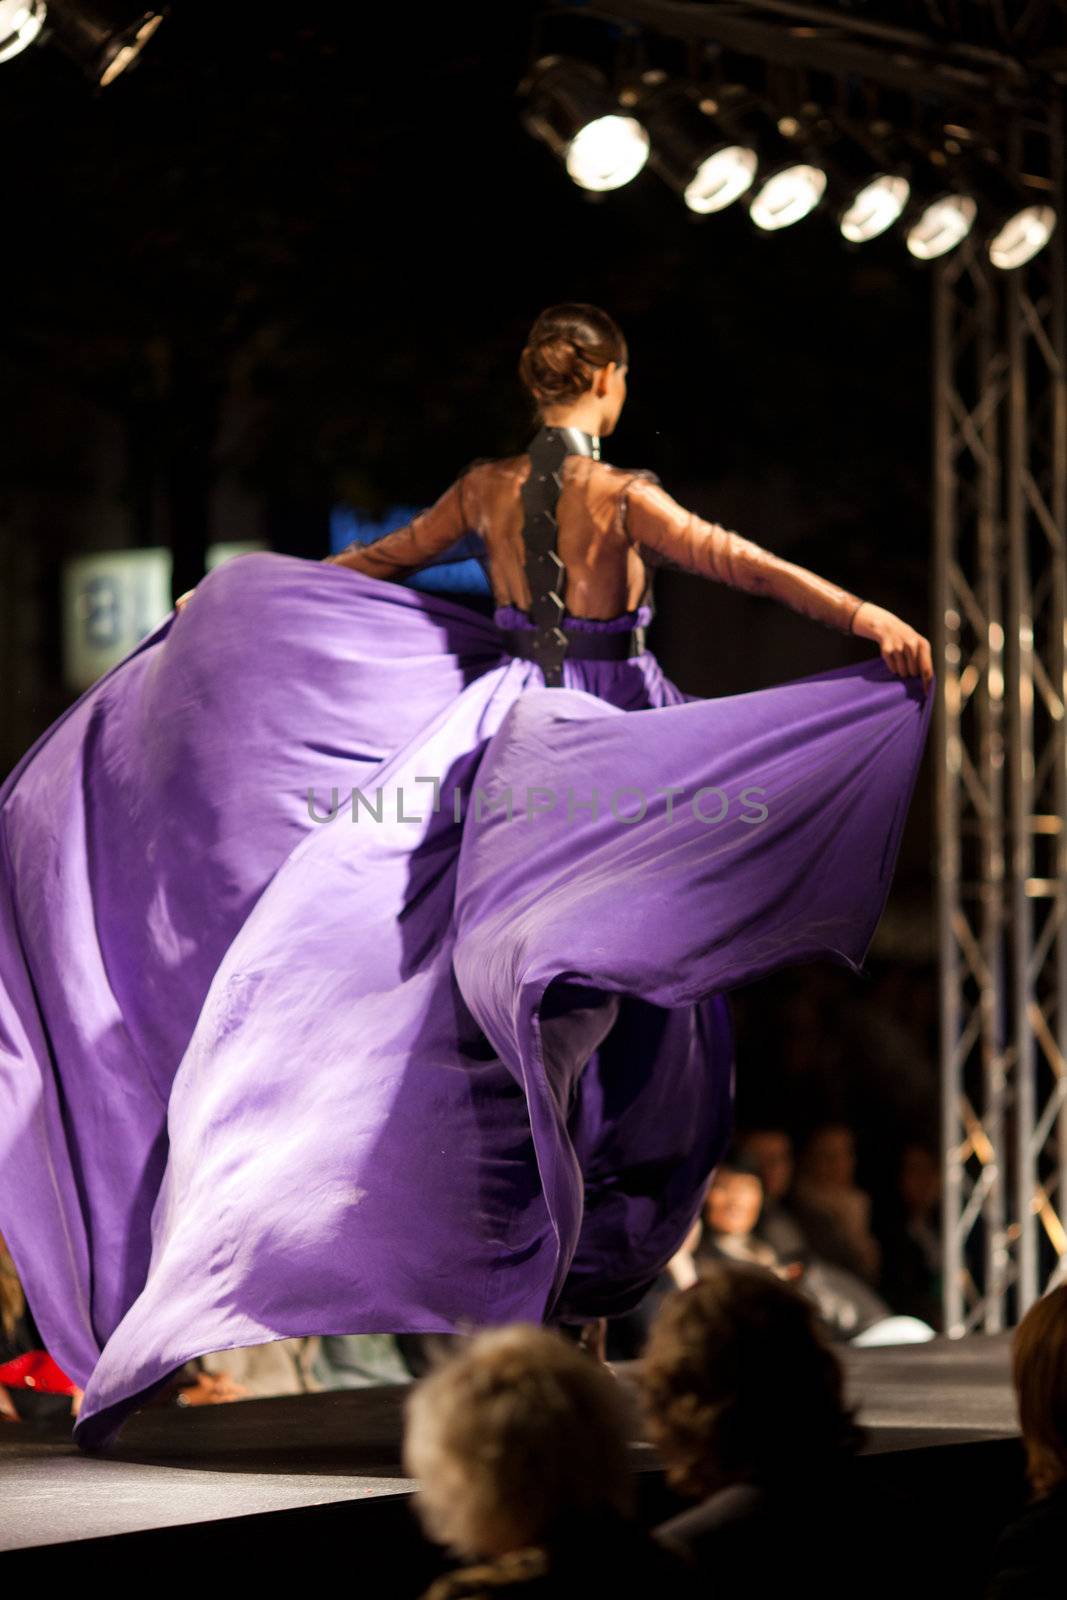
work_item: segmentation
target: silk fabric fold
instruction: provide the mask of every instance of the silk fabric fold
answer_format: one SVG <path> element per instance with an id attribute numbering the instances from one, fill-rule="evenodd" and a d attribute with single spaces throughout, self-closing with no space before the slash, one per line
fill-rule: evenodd
<path id="1" fill-rule="evenodd" d="M 96 1448 L 188 1358 L 210 1351 L 306 1334 L 461 1330 L 504 1320 L 594 1316 L 633 1305 L 687 1233 L 729 1134 L 734 1059 L 728 991 L 786 965 L 826 958 L 859 971 L 885 905 L 934 701 L 875 658 L 749 694 L 697 701 L 670 684 L 649 652 L 624 662 L 567 661 L 563 688 L 545 688 L 536 665 L 505 655 L 496 623 L 448 600 L 318 562 L 262 552 L 229 561 L 44 733 L 0 789 L 0 1224 L 50 1354 L 85 1390 L 74 1437 Z"/>

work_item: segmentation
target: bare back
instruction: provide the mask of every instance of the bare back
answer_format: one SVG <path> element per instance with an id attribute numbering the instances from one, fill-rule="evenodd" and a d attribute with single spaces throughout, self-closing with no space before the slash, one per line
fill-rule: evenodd
<path id="1" fill-rule="evenodd" d="M 652 579 L 642 555 L 627 536 L 621 515 L 624 490 L 636 474 L 574 453 L 565 458 L 562 469 L 562 486 L 557 506 L 557 553 L 566 570 L 565 604 L 571 616 L 606 619 L 634 609 L 649 598 Z M 523 486 L 532 467 L 528 453 L 476 465 L 463 480 L 463 501 L 469 525 L 484 541 L 491 587 L 497 603 L 527 609 L 531 598 L 525 570 Z"/>
<path id="2" fill-rule="evenodd" d="M 675 566 L 750 593 L 769 596 L 838 631 L 848 632 L 861 599 L 845 589 L 688 510 L 671 497 L 650 470 L 621 468 L 577 453 L 564 457 L 561 490 L 556 510 L 558 526 L 557 552 L 566 569 L 565 604 L 569 616 L 606 620 L 634 610 L 650 598 L 653 567 Z M 352 545 L 328 561 L 386 580 L 404 577 L 474 531 L 483 539 L 492 594 L 498 606 L 530 607 L 530 593 L 525 573 L 523 485 L 531 469 L 528 453 L 474 462 L 430 507 L 405 526 L 369 545 Z"/>

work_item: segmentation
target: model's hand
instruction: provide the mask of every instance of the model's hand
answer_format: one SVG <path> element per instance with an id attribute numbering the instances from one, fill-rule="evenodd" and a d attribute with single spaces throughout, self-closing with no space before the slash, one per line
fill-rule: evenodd
<path id="1" fill-rule="evenodd" d="M 867 638 L 878 644 L 883 658 L 894 673 L 902 677 L 921 676 L 925 693 L 933 680 L 932 654 L 929 641 L 892 612 L 865 601 L 855 615 L 852 632 L 857 636 Z"/>
<path id="2" fill-rule="evenodd" d="M 176 612 L 180 613 L 183 608 L 189 601 L 195 591 L 195 588 L 185 592 L 175 600 L 174 605 Z"/>

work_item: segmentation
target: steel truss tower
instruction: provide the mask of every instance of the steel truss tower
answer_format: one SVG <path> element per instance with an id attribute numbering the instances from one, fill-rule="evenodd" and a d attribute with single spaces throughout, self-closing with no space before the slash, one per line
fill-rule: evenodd
<path id="1" fill-rule="evenodd" d="M 1007 129 L 1009 162 L 1018 170 L 1043 146 L 1059 221 L 1050 245 L 1020 270 L 997 272 L 973 240 L 936 265 L 933 294 L 935 543 L 934 652 L 940 683 L 934 720 L 938 829 L 946 1331 L 953 1334 L 1000 1329 L 1014 1322 L 1067 1264 L 1067 752 L 1065 650 L 1067 619 L 1067 243 L 1064 205 L 1064 104 L 1058 95 L 1037 120 L 1020 112 Z"/>

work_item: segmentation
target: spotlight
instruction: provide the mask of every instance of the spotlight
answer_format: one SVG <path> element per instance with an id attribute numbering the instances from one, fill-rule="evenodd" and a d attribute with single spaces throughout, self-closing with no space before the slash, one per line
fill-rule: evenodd
<path id="1" fill-rule="evenodd" d="M 124 3 L 120 0 L 48 0 L 48 22 L 58 45 L 81 66 L 98 87 L 107 86 L 132 65 L 163 20 L 165 8 Z"/>
<path id="2" fill-rule="evenodd" d="M 638 118 L 624 114 L 602 74 L 593 66 L 551 55 L 538 61 L 519 90 L 529 101 L 522 118 L 530 131 L 543 140 L 563 161 L 569 176 L 579 187 L 596 192 L 615 190 L 631 181 L 643 168 L 649 156 L 649 136 Z"/>
<path id="3" fill-rule="evenodd" d="M 991 152 L 968 151 L 960 160 L 969 187 L 977 197 L 980 239 L 991 263 L 1000 270 L 1011 270 L 1028 262 L 1047 244 L 1056 224 L 1056 213 L 1052 206 L 1039 200 L 1017 178 L 1006 172 Z"/>
<path id="4" fill-rule="evenodd" d="M 758 166 L 757 152 L 750 144 L 734 142 L 715 125 L 710 112 L 714 102 L 698 98 L 692 91 L 675 88 L 652 97 L 643 108 L 643 118 L 651 139 L 649 165 L 682 196 L 690 210 L 701 215 L 725 209 L 750 188 Z"/>
<path id="5" fill-rule="evenodd" d="M 958 166 L 950 169 L 943 157 L 920 162 L 912 176 L 912 196 L 901 217 L 907 249 L 916 258 L 923 261 L 939 258 L 958 246 L 970 232 L 977 214 L 977 203 L 969 191 L 962 171 Z"/>
<path id="6" fill-rule="evenodd" d="M 957 247 L 970 232 L 978 209 L 973 198 L 961 193 L 945 192 L 923 208 L 907 231 L 906 242 L 909 252 L 921 260 L 936 259 Z"/>
<path id="7" fill-rule="evenodd" d="M 824 192 L 826 181 L 825 173 L 815 165 L 801 163 L 785 168 L 766 181 L 750 205 L 749 214 L 758 227 L 767 231 L 775 231 L 800 221 L 816 208 Z"/>
<path id="8" fill-rule="evenodd" d="M 1011 270 L 1031 260 L 1047 243 L 1056 225 L 1056 212 L 1046 204 L 1035 204 L 1023 208 L 1007 219 L 987 245 L 989 258 L 994 267 L 1004 270 Z"/>
<path id="9" fill-rule="evenodd" d="M 820 203 L 826 186 L 826 174 L 810 155 L 806 137 L 799 143 L 785 136 L 775 115 L 757 99 L 751 98 L 738 104 L 722 103 L 715 115 L 731 142 L 756 150 L 760 186 L 747 207 L 752 221 L 764 231 L 773 231 L 800 221 Z"/>
<path id="10" fill-rule="evenodd" d="M 818 159 L 826 174 L 828 198 L 841 234 L 851 243 L 863 243 L 881 235 L 901 216 L 910 194 L 906 163 L 873 144 L 869 147 L 854 135 L 838 132 L 819 148 Z"/>
<path id="11" fill-rule="evenodd" d="M 0 0 L 0 62 L 11 59 L 29 46 L 38 36 L 45 20 L 46 8 L 43 0 Z"/>
<path id="12" fill-rule="evenodd" d="M 885 232 L 902 214 L 910 194 L 910 183 L 902 174 L 880 173 L 858 191 L 839 219 L 839 228 L 844 237 L 854 243 L 865 242 Z"/>

